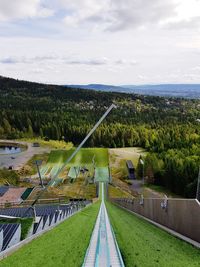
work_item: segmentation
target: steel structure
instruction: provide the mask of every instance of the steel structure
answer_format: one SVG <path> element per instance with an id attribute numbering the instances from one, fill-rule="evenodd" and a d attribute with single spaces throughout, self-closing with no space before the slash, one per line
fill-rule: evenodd
<path id="1" fill-rule="evenodd" d="M 43 189 L 44 187 L 44 186 L 40 171 L 39 166 L 41 166 L 42 162 L 42 160 L 36 160 L 35 163 L 37 168 L 38 176 L 39 174 L 40 183 L 42 187 Z"/>
<path id="2" fill-rule="evenodd" d="M 48 188 L 57 178 L 60 173 L 62 172 L 65 167 L 74 157 L 79 151 L 86 142 L 95 131 L 98 127 L 111 111 L 114 108 L 116 108 L 116 105 L 112 104 L 103 115 L 90 131 L 80 144 L 75 150 L 72 154 L 63 164 L 63 165 L 57 172 L 51 180 L 47 185 L 41 192 L 33 202 L 31 206 L 31 207 L 35 205 L 36 204 L 38 200 Z"/>

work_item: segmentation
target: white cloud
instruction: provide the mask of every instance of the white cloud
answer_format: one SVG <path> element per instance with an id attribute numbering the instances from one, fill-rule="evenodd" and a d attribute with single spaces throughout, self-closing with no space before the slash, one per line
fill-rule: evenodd
<path id="1" fill-rule="evenodd" d="M 0 59 L 0 63 L 3 64 L 14 64 L 18 63 L 17 59 L 14 57 L 7 57 Z"/>
<path id="2" fill-rule="evenodd" d="M 113 61 L 105 57 L 101 58 L 91 58 L 72 56 L 61 56 L 49 54 L 50 55 L 46 55 L 40 56 L 42 55 L 37 55 L 33 57 L 18 56 L 0 57 L 0 64 L 35 64 L 50 63 L 54 64 L 57 63 L 61 64 L 59 63 L 70 65 L 85 65 L 92 66 L 113 65 L 134 65 L 138 64 L 138 62 L 134 60 L 118 59 Z"/>
<path id="3" fill-rule="evenodd" d="M 200 17 L 200 1 L 198 0 L 179 0 L 179 4 L 176 9 L 177 14 L 176 19 L 176 20 L 180 21 L 189 20 L 193 18 L 194 17 Z"/>
<path id="4" fill-rule="evenodd" d="M 0 0 L 0 75 L 44 82 L 71 83 L 99 83 L 120 84 L 178 82 L 182 83 L 193 82 L 200 82 L 199 70 L 200 54 L 200 38 L 198 32 L 200 24 L 200 0 L 80 0 Z"/>
<path id="5" fill-rule="evenodd" d="M 64 19 L 65 25 L 72 27 L 88 27 L 99 30 L 99 29 L 109 31 L 123 31 L 129 29 L 142 28 L 150 26 L 166 27 L 174 30 L 178 29 L 199 28 L 200 22 L 200 0 L 150 0 L 152 1 L 146 0 L 105 0 L 100 1 L 98 0 L 60 0 L 67 13 Z"/>
<path id="6" fill-rule="evenodd" d="M 161 26 L 165 26 L 169 24 L 169 28 L 178 28 L 199 27 L 200 13 L 200 0 L 125 0 L 60 0 L 8 0 L 0 0 L 0 22 L 5 21 L 10 21 L 19 19 L 36 18 L 40 17 L 45 18 L 54 15 L 56 20 L 56 15 L 60 10 L 63 15 L 59 18 L 61 25 L 64 20 L 64 24 L 70 28 L 88 28 L 97 30 L 116 31 L 121 31 L 129 29 L 142 28 L 154 25 Z"/>
<path id="7" fill-rule="evenodd" d="M 177 6 L 177 0 L 150 0 L 152 1 L 143 0 L 137 1 L 139 0 L 104 0 L 100 1 L 96 0 L 61 0 L 61 2 L 65 8 L 68 12 L 64 20 L 67 25 L 73 26 L 82 25 L 82 26 L 91 24 L 98 27 L 102 27 L 104 30 L 113 31 L 117 31 L 132 28 L 145 26 L 149 24 L 156 24 L 164 20 L 176 16 L 175 10 Z"/>
<path id="8" fill-rule="evenodd" d="M 73 0 L 13 0 L 0 0 L 0 21 L 10 21 L 18 19 L 35 18 L 41 17 L 44 18 L 54 15 L 56 20 L 56 14 L 62 11 L 62 16 L 59 18 L 61 25 L 64 20 L 64 24 L 70 28 L 88 28 L 97 30 L 116 31 L 121 31 L 129 29 L 142 28 L 154 25 L 161 26 L 170 24 L 169 28 L 191 27 L 193 26 L 198 27 L 199 25 L 198 19 L 200 18 L 199 10 L 200 10 L 200 0 L 125 0 Z"/>
<path id="9" fill-rule="evenodd" d="M 17 19 L 31 18 L 38 17 L 47 17 L 52 15 L 54 11 L 48 8 L 43 5 L 41 0 L 0 0 L 0 21 L 7 21 Z"/>

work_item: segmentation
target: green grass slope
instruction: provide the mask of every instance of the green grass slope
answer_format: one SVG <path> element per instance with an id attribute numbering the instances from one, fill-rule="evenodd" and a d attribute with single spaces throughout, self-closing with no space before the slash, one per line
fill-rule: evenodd
<path id="1" fill-rule="evenodd" d="M 95 156 L 95 162 L 97 167 L 104 167 L 108 166 L 108 160 L 109 162 L 108 155 L 108 149 L 104 148 L 82 148 L 70 162 L 67 166 L 79 166 L 88 165 L 92 164 L 93 157 Z M 51 151 L 47 164 L 51 165 L 52 164 L 58 164 L 62 165 L 71 155 L 74 151 L 76 149 L 71 149 L 69 150 L 59 150 Z"/>
<path id="2" fill-rule="evenodd" d="M 200 266 L 200 251 L 188 244 L 174 237 L 162 230 L 141 219 L 110 203 L 107 203 L 108 213 L 118 242 L 126 267 L 181 267 L 185 266 L 190 267 L 195 267 Z"/>
<path id="3" fill-rule="evenodd" d="M 99 202 L 98 202 L 79 213 L 73 216 L 52 230 L 44 234 L 40 237 L 34 240 L 30 243 L 26 245 L 10 256 L 0 262 L 0 267 L 59 267 L 77 267 L 82 265 L 87 248 L 89 244 L 90 239 L 99 208 Z"/>

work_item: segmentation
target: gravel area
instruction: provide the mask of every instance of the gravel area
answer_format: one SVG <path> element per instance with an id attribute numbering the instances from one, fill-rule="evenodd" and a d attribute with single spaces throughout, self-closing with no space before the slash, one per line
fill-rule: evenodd
<path id="1" fill-rule="evenodd" d="M 33 155 L 37 154 L 41 154 L 50 152 L 50 148 L 44 147 L 34 147 L 33 148 L 32 143 L 22 142 L 20 142 L 12 141 L 13 144 L 14 143 L 26 145 L 28 146 L 27 150 L 23 151 L 19 153 L 14 154 L 0 155 L 0 169 L 5 168 L 9 168 L 7 167 L 12 166 L 13 169 L 16 170 L 20 169 L 28 160 L 32 158 Z M 12 140 L 0 140 L 0 142 L 10 142 Z"/>

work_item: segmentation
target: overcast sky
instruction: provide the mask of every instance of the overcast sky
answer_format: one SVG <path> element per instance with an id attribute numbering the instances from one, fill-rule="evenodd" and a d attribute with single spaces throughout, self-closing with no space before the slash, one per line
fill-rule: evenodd
<path id="1" fill-rule="evenodd" d="M 126 84 L 188 83 L 200 83 L 200 0 L 0 0 L 0 75 L 40 82 L 63 84 L 78 84 L 99 83 L 119 85 Z"/>

